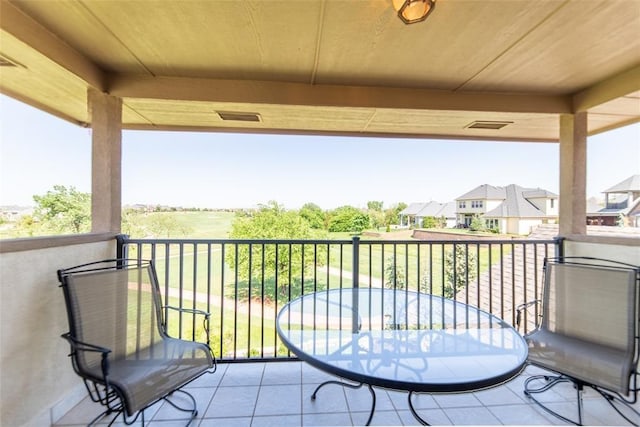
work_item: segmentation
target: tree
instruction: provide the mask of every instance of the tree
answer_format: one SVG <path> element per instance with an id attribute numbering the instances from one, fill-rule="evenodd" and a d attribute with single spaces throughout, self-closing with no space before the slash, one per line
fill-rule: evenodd
<path id="1" fill-rule="evenodd" d="M 164 237 L 168 238 L 187 235 L 191 230 L 187 227 L 179 223 L 176 217 L 175 213 L 167 212 L 157 212 L 152 214 L 147 226 L 150 234 L 156 237 Z"/>
<path id="2" fill-rule="evenodd" d="M 284 299 L 288 296 L 290 287 L 301 286 L 302 273 L 314 268 L 314 265 L 322 265 L 326 257 L 326 247 L 321 245 L 285 244 L 281 245 L 275 244 L 255 245 L 239 243 L 236 250 L 226 252 L 226 262 L 230 267 L 235 268 L 239 279 L 245 282 L 241 290 L 249 294 L 249 280 L 257 285 L 265 284 L 265 294 L 273 298 L 277 291 L 280 298 Z M 295 211 L 287 211 L 273 200 L 266 205 L 261 205 L 258 210 L 251 212 L 244 212 L 237 214 L 232 224 L 230 235 L 231 239 L 317 239 L 325 236 L 322 232 L 312 229 L 308 221 Z M 272 288 L 277 281 L 278 291 Z"/>
<path id="3" fill-rule="evenodd" d="M 32 215 L 27 214 L 20 217 L 15 227 L 15 233 L 16 237 L 29 236 L 29 237 L 34 236 L 37 232 L 39 228 L 39 224 Z"/>
<path id="4" fill-rule="evenodd" d="M 77 191 L 74 187 L 66 187 L 62 185 L 54 185 L 53 190 L 48 191 L 45 195 L 36 195 L 32 197 L 36 203 L 36 207 L 34 211 L 34 219 L 41 223 L 41 227 L 45 230 L 60 233 L 76 233 L 89 232 L 91 228 L 91 194 Z"/>
<path id="5" fill-rule="evenodd" d="M 386 259 L 385 268 L 385 287 L 388 288 L 405 289 L 406 285 L 406 277 L 405 270 L 403 266 L 397 264 L 397 260 L 392 256 Z"/>
<path id="6" fill-rule="evenodd" d="M 383 208 L 383 201 L 368 201 L 367 204 L 367 209 L 370 211 L 378 211 L 382 212 Z"/>
<path id="7" fill-rule="evenodd" d="M 445 282 L 443 288 L 445 298 L 454 298 L 456 293 L 464 289 L 468 282 L 474 280 L 477 276 L 477 253 L 469 251 L 469 247 L 465 245 L 454 244 L 454 249 L 446 251 L 444 262 L 445 264 Z"/>
<path id="8" fill-rule="evenodd" d="M 407 203 L 400 203 L 390 208 L 385 210 L 385 219 L 386 225 L 397 224 L 400 222 L 399 217 L 399 213 L 407 207 Z"/>
<path id="9" fill-rule="evenodd" d="M 472 231 L 485 231 L 486 229 L 486 224 L 485 222 L 480 215 L 476 214 L 474 214 L 470 224 L 469 226 L 469 230 Z"/>
<path id="10" fill-rule="evenodd" d="M 343 206 L 334 210 L 330 215 L 328 229 L 331 232 L 356 232 L 358 233 L 369 227 L 370 223 L 370 219 L 368 215 L 351 206 Z"/>
<path id="11" fill-rule="evenodd" d="M 437 219 L 438 218 L 436 218 L 432 216 L 423 217 L 422 228 L 437 228 L 439 223 Z"/>
<path id="12" fill-rule="evenodd" d="M 320 207 L 312 203 L 307 203 L 302 206 L 299 212 L 300 216 L 306 220 L 313 229 L 325 229 L 325 214 Z"/>
<path id="13" fill-rule="evenodd" d="M 122 233 L 127 235 L 131 237 L 145 237 L 145 230 L 141 223 L 142 215 L 139 210 L 128 208 L 122 210 L 121 227 Z"/>

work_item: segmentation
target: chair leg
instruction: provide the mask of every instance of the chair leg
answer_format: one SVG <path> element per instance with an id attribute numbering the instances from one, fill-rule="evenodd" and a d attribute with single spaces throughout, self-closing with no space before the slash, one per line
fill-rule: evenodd
<path id="1" fill-rule="evenodd" d="M 632 425 L 640 425 L 640 412 L 634 408 L 631 404 L 635 402 L 629 402 L 619 395 L 609 393 L 602 390 L 597 387 L 592 387 L 595 391 L 599 393 L 619 415 Z M 627 410 L 631 412 L 631 414 L 624 414 L 621 410 L 616 404 L 620 404 L 627 408 Z M 630 418 L 629 415 L 635 415 L 635 419 Z"/>
<path id="2" fill-rule="evenodd" d="M 583 384 L 581 383 L 576 383 L 575 386 L 577 395 L 578 411 L 578 417 L 579 425 L 583 425 L 582 419 L 583 411 Z"/>
<path id="3" fill-rule="evenodd" d="M 563 375 L 557 376 L 537 375 L 528 378 L 524 384 L 524 394 L 528 397 L 535 403 L 547 412 L 566 422 L 577 425 L 583 425 L 583 419 L 584 409 L 583 396 L 584 386 L 587 385 L 600 394 L 619 415 L 632 425 L 640 425 L 640 412 L 632 406 L 633 402 L 628 401 L 618 394 L 605 391 L 596 386 L 586 384 L 572 379 Z M 541 393 L 550 389 L 556 385 L 563 382 L 572 382 L 577 391 L 578 420 L 576 421 L 559 414 L 546 406 L 534 397 L 534 394 Z M 535 381 L 544 381 L 543 386 L 534 387 L 530 384 Z M 628 413 L 626 414 L 616 405 L 622 405 L 627 409 Z"/>
<path id="4" fill-rule="evenodd" d="M 186 426 L 189 426 L 193 420 L 197 417 L 198 413 L 197 408 L 197 404 L 195 398 L 189 393 L 181 389 L 177 389 L 169 395 L 164 398 L 165 401 L 175 408 L 183 412 L 187 412 L 191 414 L 189 419 L 186 424 Z M 176 393 L 181 393 L 187 397 L 190 401 L 190 407 L 184 407 L 177 404 L 169 398 Z"/>
<path id="5" fill-rule="evenodd" d="M 542 375 L 536 375 L 528 378 L 524 384 L 524 394 L 544 410 L 554 416 L 568 423 L 576 425 L 582 425 L 582 385 L 563 375 L 556 376 Z M 578 420 L 577 422 L 558 413 L 549 408 L 533 396 L 536 394 L 544 392 L 550 389 L 556 385 L 565 382 L 573 383 L 577 389 L 578 409 Z M 542 386 L 535 387 L 530 384 L 535 381 L 545 381 Z"/>

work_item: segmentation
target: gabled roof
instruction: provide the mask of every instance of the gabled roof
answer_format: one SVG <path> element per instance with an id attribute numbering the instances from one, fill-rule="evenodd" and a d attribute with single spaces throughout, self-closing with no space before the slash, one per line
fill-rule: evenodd
<path id="1" fill-rule="evenodd" d="M 597 201 L 592 198 L 591 198 L 587 200 L 587 204 L 586 209 L 587 214 L 592 214 L 596 213 L 602 209 L 602 207 Z"/>
<path id="2" fill-rule="evenodd" d="M 524 197 L 524 193 L 527 192 L 532 193 L 532 190 L 523 188 L 514 184 L 512 184 L 504 188 L 506 195 L 505 201 L 496 208 L 486 213 L 485 212 L 485 217 L 545 217 L 546 215 Z M 538 188 L 533 193 L 538 194 Z"/>
<path id="3" fill-rule="evenodd" d="M 458 200 L 468 200 L 472 199 L 476 200 L 480 199 L 485 200 L 504 200 L 506 197 L 506 195 L 504 187 L 499 187 L 486 184 L 483 184 L 455 199 Z"/>
<path id="4" fill-rule="evenodd" d="M 423 208 L 415 215 L 421 217 L 442 217 L 455 218 L 455 202 L 441 203 L 433 201 L 425 204 Z"/>
<path id="5" fill-rule="evenodd" d="M 545 189 L 537 188 L 535 189 L 523 189 L 523 195 L 526 199 L 541 198 L 557 199 L 558 195 Z"/>
<path id="6" fill-rule="evenodd" d="M 455 201 L 451 201 L 446 203 L 445 203 L 438 216 L 444 216 L 447 218 L 455 218 L 456 216 L 456 205 Z"/>
<path id="7" fill-rule="evenodd" d="M 410 203 L 406 208 L 401 211 L 400 212 L 401 215 L 416 215 L 420 210 L 424 208 L 426 204 L 424 203 Z"/>
<path id="8" fill-rule="evenodd" d="M 604 191 L 604 193 L 619 193 L 636 192 L 640 192 L 640 174 L 636 175 L 633 175 L 623 181 Z"/>

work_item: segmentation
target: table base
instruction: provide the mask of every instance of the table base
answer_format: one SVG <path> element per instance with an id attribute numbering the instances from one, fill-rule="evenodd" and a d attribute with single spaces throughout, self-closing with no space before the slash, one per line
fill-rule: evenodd
<path id="1" fill-rule="evenodd" d="M 312 395 L 310 399 L 315 400 L 317 396 L 317 392 L 326 385 L 331 384 L 335 384 L 343 387 L 347 387 L 353 389 L 358 389 L 364 386 L 364 383 L 354 384 L 347 383 L 340 381 L 332 380 L 328 380 L 317 386 Z M 408 405 L 411 412 L 415 419 L 423 425 L 429 426 L 431 424 L 428 423 L 418 415 L 412 403 L 411 398 L 413 394 L 413 391 L 410 391 L 408 395 Z M 365 425 L 369 426 L 372 420 L 375 409 L 376 403 L 376 397 L 375 392 L 373 388 L 370 384 L 366 384 L 371 394 L 372 398 L 372 405 L 368 419 Z"/>

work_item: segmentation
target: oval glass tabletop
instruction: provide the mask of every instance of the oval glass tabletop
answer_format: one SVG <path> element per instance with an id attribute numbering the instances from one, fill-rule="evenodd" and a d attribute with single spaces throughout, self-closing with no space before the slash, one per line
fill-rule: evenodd
<path id="1" fill-rule="evenodd" d="M 341 377 L 367 385 L 417 392 L 452 392 L 476 390 L 499 384 L 510 379 L 521 371 L 527 358 L 527 344 L 514 328 L 497 317 L 474 307 L 437 296 L 410 291 L 374 288 L 345 288 L 318 292 L 302 296 L 283 307 L 277 317 L 277 331 L 286 346 L 301 359 L 318 368 Z"/>

